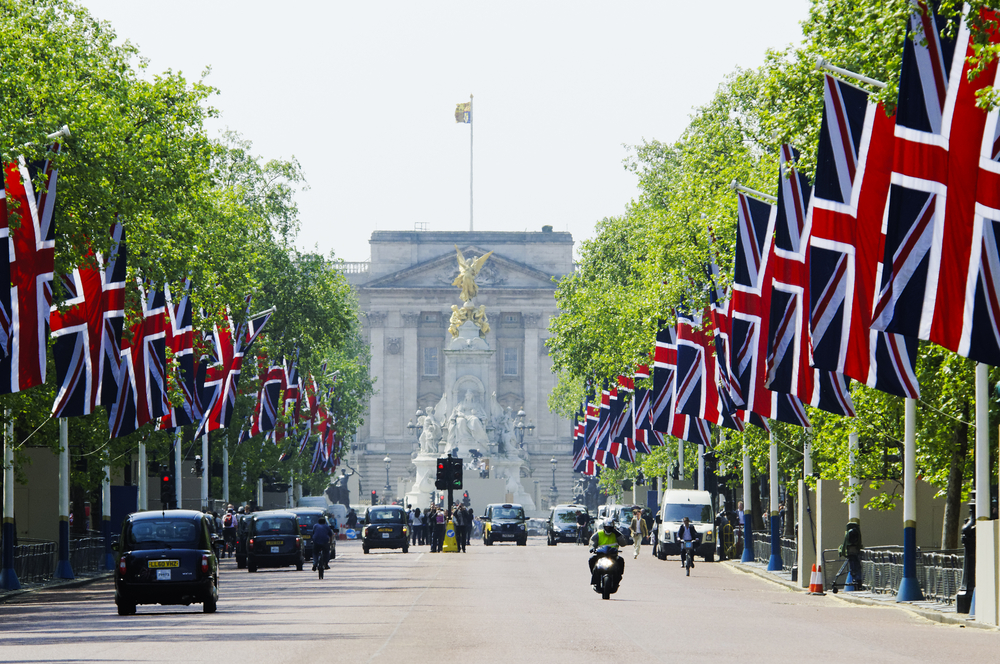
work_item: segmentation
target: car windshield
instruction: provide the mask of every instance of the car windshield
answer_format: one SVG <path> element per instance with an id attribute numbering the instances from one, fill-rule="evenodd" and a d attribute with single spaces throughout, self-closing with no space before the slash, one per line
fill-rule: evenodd
<path id="1" fill-rule="evenodd" d="M 405 519 L 404 511 L 400 510 L 390 509 L 374 509 L 369 512 L 369 518 L 371 522 L 386 523 L 403 523 Z"/>
<path id="2" fill-rule="evenodd" d="M 293 520 L 288 518 L 276 517 L 266 517 L 257 519 L 256 526 L 256 533 L 261 534 L 294 535 L 296 531 Z"/>
<path id="3" fill-rule="evenodd" d="M 313 526 L 319 521 L 320 515 L 318 514 L 298 514 L 299 527 L 301 532 L 311 532 Z"/>
<path id="4" fill-rule="evenodd" d="M 697 504 L 686 503 L 682 504 L 664 504 L 663 521 L 672 522 L 681 522 L 685 516 L 692 522 L 701 523 L 710 523 L 714 521 L 711 506 Z"/>
<path id="5" fill-rule="evenodd" d="M 524 514 L 523 509 L 519 507 L 496 507 L 493 511 L 493 519 L 524 519 Z"/>
<path id="6" fill-rule="evenodd" d="M 577 524 L 578 512 L 577 510 L 563 510 L 559 511 L 556 511 L 553 517 L 553 523 L 572 524 Z"/>
<path id="7" fill-rule="evenodd" d="M 141 521 L 133 524 L 128 536 L 128 543 L 133 548 L 201 548 L 198 533 L 198 526 L 196 522 L 191 520 L 164 519 L 152 521 Z"/>
<path id="8" fill-rule="evenodd" d="M 633 517 L 633 513 L 632 508 L 624 507 L 619 510 L 619 513 L 617 519 L 621 522 L 630 522 Z"/>

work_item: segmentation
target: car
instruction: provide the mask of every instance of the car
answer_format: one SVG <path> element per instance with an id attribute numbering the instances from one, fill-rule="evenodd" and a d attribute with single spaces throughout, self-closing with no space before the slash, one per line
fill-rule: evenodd
<path id="1" fill-rule="evenodd" d="M 250 518 L 253 514 L 245 514 L 239 513 L 237 517 L 235 557 L 238 569 L 246 569 L 247 559 L 247 546 Z"/>
<path id="2" fill-rule="evenodd" d="M 676 534 L 681 525 L 683 519 L 686 515 L 701 537 L 701 543 L 695 551 L 696 555 L 702 556 L 706 562 L 714 561 L 715 541 L 714 525 L 715 519 L 710 493 L 705 491 L 672 489 L 664 491 L 660 515 L 661 521 L 658 530 L 656 550 L 658 559 L 664 560 L 670 555 L 680 555 L 681 551 L 680 543 L 676 541 Z"/>
<path id="3" fill-rule="evenodd" d="M 299 572 L 304 568 L 304 549 L 297 515 L 289 511 L 281 510 L 272 510 L 255 513 L 250 516 L 247 545 L 247 569 L 251 574 L 263 567 L 282 567 L 294 565 Z"/>
<path id="4" fill-rule="evenodd" d="M 218 560 L 213 550 L 206 515 L 195 510 L 159 510 L 133 513 L 124 520 L 120 537 L 113 541 L 117 567 L 114 574 L 115 600 L 119 616 L 134 615 L 138 604 L 185 605 L 201 603 L 206 614 L 216 612 L 218 599 Z"/>
<path id="5" fill-rule="evenodd" d="M 483 525 L 483 544 L 489 547 L 496 542 L 513 541 L 519 546 L 525 546 L 527 542 L 527 534 L 526 519 L 523 507 L 519 504 L 504 503 L 487 505 L 482 519 Z"/>
<path id="6" fill-rule="evenodd" d="M 546 523 L 547 529 L 546 533 L 548 545 L 554 546 L 559 542 L 576 542 L 578 533 L 578 515 L 582 512 L 587 515 L 588 525 L 584 527 L 584 532 L 582 538 L 585 543 L 589 541 L 590 531 L 589 522 L 590 518 L 586 506 L 574 504 L 562 504 L 553 507 Z"/>
<path id="7" fill-rule="evenodd" d="M 629 545 L 633 543 L 630 530 L 630 526 L 633 515 L 633 509 L 637 506 L 631 505 L 615 504 L 599 505 L 597 517 L 597 522 L 600 523 L 609 518 L 615 522 L 616 528 L 623 536 Z"/>
<path id="8" fill-rule="evenodd" d="M 361 531 L 363 553 L 367 555 L 372 548 L 388 548 L 392 549 L 401 548 L 403 553 L 407 553 L 409 546 L 409 529 L 406 511 L 402 506 L 385 505 L 369 507 L 366 511 Z"/>
<path id="9" fill-rule="evenodd" d="M 304 555 L 306 559 L 313 559 L 313 545 L 311 540 L 311 536 L 313 528 L 321 517 L 327 517 L 327 522 L 333 527 L 334 520 L 323 508 L 306 507 L 288 509 L 288 511 L 298 515 L 299 525 L 299 532 L 304 544 Z M 331 540 L 330 559 L 332 560 L 336 558 L 336 538 Z"/>

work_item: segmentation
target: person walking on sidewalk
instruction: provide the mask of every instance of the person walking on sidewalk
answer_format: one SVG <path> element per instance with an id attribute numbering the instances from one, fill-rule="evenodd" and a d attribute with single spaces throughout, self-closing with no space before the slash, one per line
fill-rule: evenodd
<path id="1" fill-rule="evenodd" d="M 633 540 L 634 548 L 634 560 L 639 556 L 642 541 L 649 536 L 649 530 L 645 521 L 642 517 L 641 508 L 635 507 L 633 510 L 633 517 L 630 524 L 630 529 Z"/>

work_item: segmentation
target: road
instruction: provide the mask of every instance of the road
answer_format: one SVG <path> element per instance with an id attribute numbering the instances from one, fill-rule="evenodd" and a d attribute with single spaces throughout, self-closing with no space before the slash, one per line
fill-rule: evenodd
<path id="1" fill-rule="evenodd" d="M 833 596 L 811 597 L 719 564 L 699 563 L 686 579 L 677 559 L 657 561 L 646 546 L 638 561 L 629 556 L 621 590 L 605 602 L 587 586 L 586 548 L 573 545 L 547 547 L 542 539 L 531 539 L 528 547 L 471 545 L 467 554 L 429 554 L 427 547 L 413 547 L 408 554 L 380 550 L 364 556 L 356 542 L 341 542 L 330 572 L 322 582 L 310 571 L 264 570 L 252 575 L 224 560 L 218 614 L 202 614 L 200 604 L 189 607 L 140 606 L 137 616 L 119 617 L 115 612 L 112 583 L 104 581 L 76 589 L 35 591 L 0 605 L 0 662 L 202 662 L 246 664 L 317 661 L 434 663 L 465 662 L 676 662 L 681 657 L 692 662 L 773 662 L 777 660 L 896 662 L 995 661 L 1000 648 L 1000 632 L 932 623 L 903 610 L 850 605 Z"/>

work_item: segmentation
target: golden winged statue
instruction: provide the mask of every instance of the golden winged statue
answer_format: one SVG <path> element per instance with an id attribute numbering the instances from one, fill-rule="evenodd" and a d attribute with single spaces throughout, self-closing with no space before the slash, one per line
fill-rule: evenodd
<path id="1" fill-rule="evenodd" d="M 455 245 L 459 267 L 459 274 L 453 282 L 453 285 L 461 289 L 461 297 L 463 303 L 471 302 L 476 296 L 478 292 L 478 288 L 475 279 L 488 258 L 492 255 L 493 250 L 471 261 L 467 261 L 459 248 Z"/>

